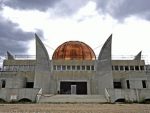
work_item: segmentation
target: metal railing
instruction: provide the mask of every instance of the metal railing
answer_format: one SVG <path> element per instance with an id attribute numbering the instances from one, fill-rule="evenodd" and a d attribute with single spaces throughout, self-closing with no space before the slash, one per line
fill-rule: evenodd
<path id="1" fill-rule="evenodd" d="M 105 88 L 105 96 L 108 102 L 111 102 L 111 98 L 108 92 L 107 88 Z"/>

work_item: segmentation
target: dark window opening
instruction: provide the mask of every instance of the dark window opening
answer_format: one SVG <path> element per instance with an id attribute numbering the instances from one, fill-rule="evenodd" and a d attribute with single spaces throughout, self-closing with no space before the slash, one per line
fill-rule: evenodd
<path id="1" fill-rule="evenodd" d="M 124 71 L 124 66 L 120 66 L 120 71 Z"/>
<path id="2" fill-rule="evenodd" d="M 56 65 L 54 65 L 53 68 L 53 70 L 56 70 Z"/>
<path id="3" fill-rule="evenodd" d="M 143 88 L 146 88 L 146 80 L 142 80 L 142 84 Z"/>
<path id="4" fill-rule="evenodd" d="M 120 69 L 119 68 L 118 66 L 114 66 L 114 67 L 116 71 Z"/>
<path id="5" fill-rule="evenodd" d="M 114 66 L 112 66 L 112 70 L 114 70 Z"/>
<path id="6" fill-rule="evenodd" d="M 91 66 L 91 70 L 94 70 L 94 66 Z"/>
<path id="7" fill-rule="evenodd" d="M 73 70 L 75 70 L 75 66 L 73 64 L 72 69 Z"/>
<path id="8" fill-rule="evenodd" d="M 0 81 L 2 82 L 2 88 L 5 88 L 6 84 L 6 81 L 4 80 Z"/>
<path id="9" fill-rule="evenodd" d="M 130 89 L 130 85 L 129 80 L 126 81 L 127 85 L 127 88 Z"/>
<path id="10" fill-rule="evenodd" d="M 85 70 L 85 66 L 82 66 L 82 70 Z"/>
<path id="11" fill-rule="evenodd" d="M 57 70 L 61 70 L 61 66 L 59 64 L 57 67 Z"/>
<path id="12" fill-rule="evenodd" d="M 114 88 L 118 88 L 118 89 L 122 88 L 121 82 L 114 82 Z"/>
<path id="13" fill-rule="evenodd" d="M 139 66 L 135 66 L 135 70 L 138 71 L 139 70 Z"/>
<path id="14" fill-rule="evenodd" d="M 33 88 L 34 84 L 34 82 L 26 82 L 26 88 Z"/>
<path id="15" fill-rule="evenodd" d="M 80 66 L 78 64 L 77 66 L 77 70 L 80 70 Z"/>
<path id="16" fill-rule="evenodd" d="M 134 70 L 134 66 L 130 66 L 130 70 Z"/>
<path id="17" fill-rule="evenodd" d="M 71 67 L 67 65 L 67 70 L 71 70 Z"/>
<path id="18" fill-rule="evenodd" d="M 62 65 L 62 70 L 66 70 L 66 66 L 64 65 Z"/>
<path id="19" fill-rule="evenodd" d="M 125 71 L 129 71 L 129 67 L 127 66 L 125 66 Z"/>
<path id="20" fill-rule="evenodd" d="M 90 70 L 90 66 L 86 66 L 86 70 Z"/>
<path id="21" fill-rule="evenodd" d="M 140 70 L 144 71 L 142 70 L 144 70 L 144 66 L 140 66 Z"/>

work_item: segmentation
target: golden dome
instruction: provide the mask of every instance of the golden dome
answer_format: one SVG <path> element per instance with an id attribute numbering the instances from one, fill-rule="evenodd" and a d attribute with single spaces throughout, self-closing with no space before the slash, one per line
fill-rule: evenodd
<path id="1" fill-rule="evenodd" d="M 54 60 L 95 60 L 96 58 L 94 51 L 86 44 L 82 42 L 78 41 L 70 41 L 66 42 L 60 45 L 54 52 L 52 58 Z"/>

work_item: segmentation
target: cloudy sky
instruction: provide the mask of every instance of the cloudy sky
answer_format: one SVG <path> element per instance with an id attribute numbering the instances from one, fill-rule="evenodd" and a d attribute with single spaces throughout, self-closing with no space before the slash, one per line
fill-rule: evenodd
<path id="1" fill-rule="evenodd" d="M 145 58 L 150 60 L 150 0 L 0 0 L 0 56 L 6 55 L 6 51 L 10 51 L 12 54 L 17 55 L 22 54 L 35 55 L 35 44 L 34 33 L 38 34 L 46 47 L 51 58 L 54 51 L 59 45 L 66 41 L 75 40 L 82 41 L 88 44 L 95 52 L 97 56 L 101 48 L 104 43 L 112 32 L 113 36 L 113 40 L 112 51 L 113 56 L 131 55 L 135 55 L 142 50 L 143 54 Z"/>

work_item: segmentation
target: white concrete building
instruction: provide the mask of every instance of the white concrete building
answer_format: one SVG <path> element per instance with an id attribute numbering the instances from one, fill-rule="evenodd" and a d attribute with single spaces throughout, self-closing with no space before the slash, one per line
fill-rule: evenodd
<path id="1" fill-rule="evenodd" d="M 24 59 L 22 60 L 15 59 L 14 56 L 7 52 L 7 58 L 3 62 L 3 68 L 0 73 L 0 100 L 9 102 L 12 101 L 22 101 L 29 100 L 35 102 L 109 102 L 124 101 L 135 102 L 150 101 L 150 66 L 145 64 L 145 60 L 141 60 L 141 52 L 132 60 L 112 60 L 111 50 L 112 40 L 112 35 L 108 38 L 100 51 L 98 58 L 96 58 L 94 51 L 86 44 L 82 42 L 78 41 L 69 41 L 64 43 L 57 48 L 54 53 L 51 60 L 44 45 L 37 35 L 35 33 L 36 43 L 36 60 L 28 60 Z"/>

